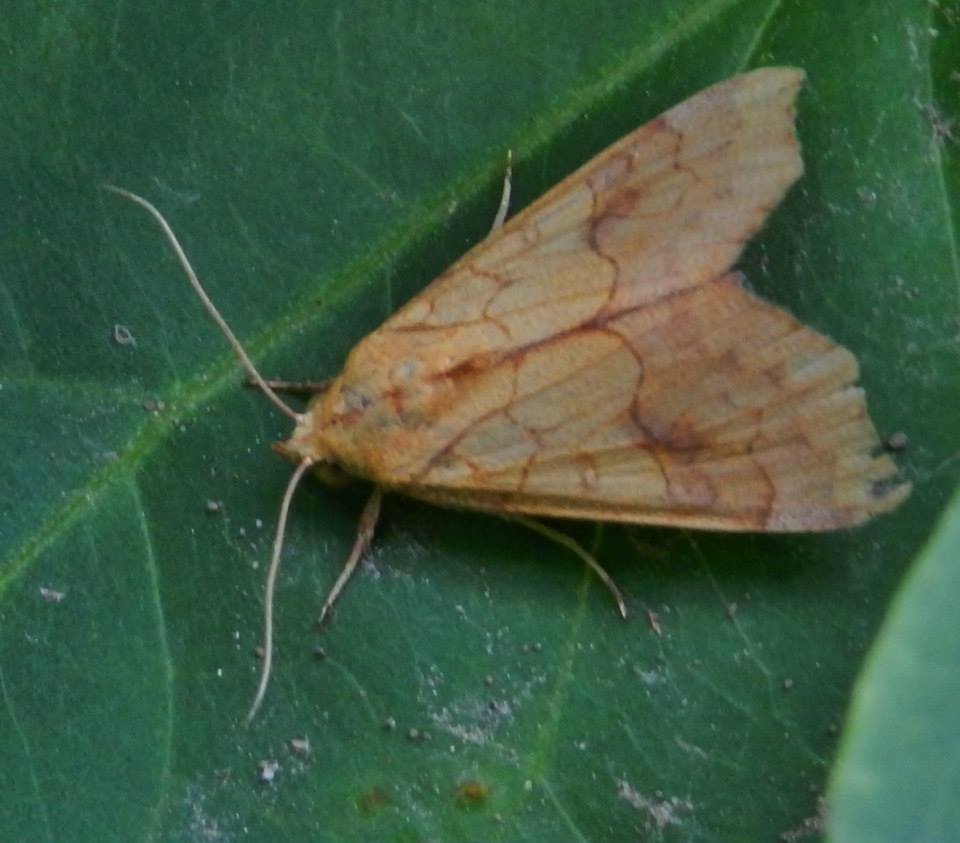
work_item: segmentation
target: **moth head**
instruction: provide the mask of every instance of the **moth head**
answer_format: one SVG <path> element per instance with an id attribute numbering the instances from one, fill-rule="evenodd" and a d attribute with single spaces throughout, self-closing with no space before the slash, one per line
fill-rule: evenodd
<path id="1" fill-rule="evenodd" d="M 297 414 L 293 433 L 287 440 L 274 443 L 273 450 L 290 461 L 298 464 L 306 460 L 311 461 L 313 474 L 327 484 L 337 486 L 343 485 L 348 479 L 346 472 L 341 468 L 320 432 L 320 428 L 317 422 L 317 415 L 309 410 L 305 413 Z"/>

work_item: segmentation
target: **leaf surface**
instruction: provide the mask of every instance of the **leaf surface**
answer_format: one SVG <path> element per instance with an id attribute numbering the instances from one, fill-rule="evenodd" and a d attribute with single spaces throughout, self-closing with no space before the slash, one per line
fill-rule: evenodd
<path id="1" fill-rule="evenodd" d="M 280 0 L 272 4 L 13 4 L 3 26 L 0 267 L 0 447 L 5 473 L 0 546 L 0 838 L 34 841 L 229 840 L 755 840 L 807 833 L 855 676 L 895 586 L 941 510 L 957 475 L 957 176 L 947 42 L 956 43 L 956 20 L 926 4 L 837 2 L 825 13 L 800 2 L 559 2 L 547 14 L 530 3 L 332 5 Z M 315 379 L 336 374 L 350 348 L 489 230 L 507 149 L 514 151 L 518 208 L 638 124 L 716 80 L 764 63 L 802 65 L 810 78 L 797 117 L 808 171 L 740 262 L 754 288 L 858 354 L 872 414 L 882 432 L 907 431 L 912 445 L 901 461 L 916 490 L 900 511 L 853 532 L 822 536 L 739 536 L 580 524 L 560 525 L 594 550 L 627 594 L 635 619 L 624 625 L 605 592 L 564 550 L 509 522 L 389 498 L 373 551 L 321 634 L 310 624 L 350 545 L 364 489 L 330 490 L 309 482 L 296 502 L 278 593 L 278 661 L 264 711 L 249 731 L 239 725 L 254 690 L 264 564 L 288 467 L 267 446 L 287 434 L 286 421 L 243 383 L 234 360 L 190 293 L 158 232 L 139 210 L 97 189 L 106 180 L 146 195 L 168 215 L 214 299 L 267 375 Z M 257 762 L 274 758 L 281 767 L 272 785 L 257 782 Z M 313 752 L 294 756 L 287 741 L 308 736 Z M 135 342 L 115 342 L 121 325 Z"/>

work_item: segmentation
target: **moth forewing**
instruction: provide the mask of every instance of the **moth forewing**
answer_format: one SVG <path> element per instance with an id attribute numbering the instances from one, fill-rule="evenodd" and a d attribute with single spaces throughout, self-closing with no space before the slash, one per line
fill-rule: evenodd
<path id="1" fill-rule="evenodd" d="M 440 504 L 491 511 L 731 530 L 782 531 L 830 530 L 857 524 L 900 503 L 910 488 L 893 480 L 897 468 L 887 456 L 873 456 L 880 442 L 867 413 L 854 356 L 833 341 L 744 289 L 730 266 L 803 170 L 794 127 L 794 102 L 804 77 L 798 68 L 764 68 L 722 82 L 667 111 L 602 153 L 482 242 L 354 349 L 330 391 L 311 408 L 309 441 L 351 471 L 380 485 Z"/>

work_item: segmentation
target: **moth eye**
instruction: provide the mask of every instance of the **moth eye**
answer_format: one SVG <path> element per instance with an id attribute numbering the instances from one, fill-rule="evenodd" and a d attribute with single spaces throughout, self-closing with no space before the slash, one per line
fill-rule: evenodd
<path id="1" fill-rule="evenodd" d="M 314 475 L 324 484 L 335 488 L 348 485 L 352 478 L 340 465 L 334 462 L 326 461 L 316 463 L 313 469 Z"/>

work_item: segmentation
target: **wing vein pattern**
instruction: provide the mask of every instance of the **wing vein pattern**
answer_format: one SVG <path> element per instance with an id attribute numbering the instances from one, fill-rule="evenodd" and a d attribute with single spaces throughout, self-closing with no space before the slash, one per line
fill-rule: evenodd
<path id="1" fill-rule="evenodd" d="M 438 503 L 487 510 L 734 530 L 801 531 L 842 528 L 897 505 L 909 488 L 894 481 L 895 465 L 882 454 L 858 381 L 858 365 L 852 353 L 746 290 L 731 266 L 803 169 L 794 127 L 794 100 L 803 80 L 802 70 L 766 67 L 717 84 L 650 121 L 580 169 L 481 243 L 356 347 L 323 404 L 329 446 L 347 468 L 382 485 Z"/>

